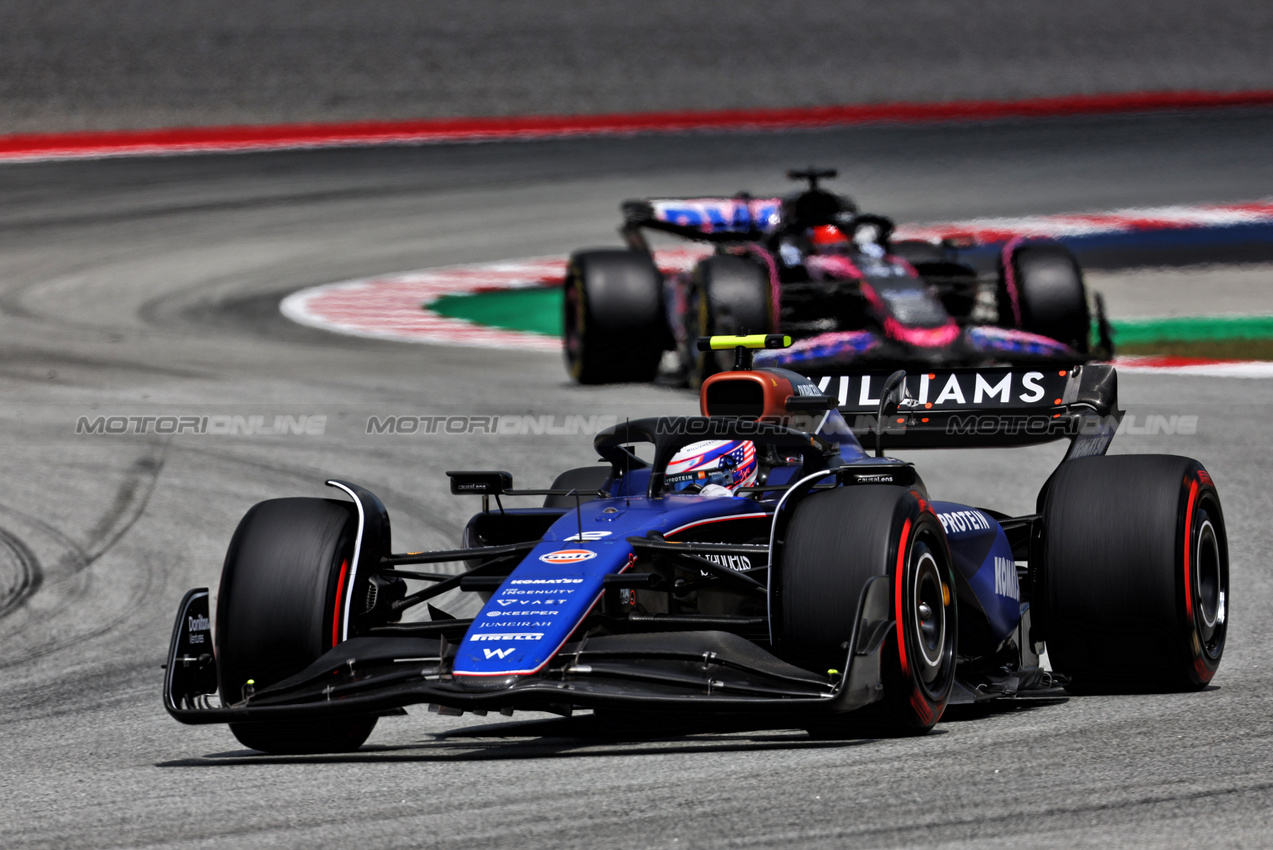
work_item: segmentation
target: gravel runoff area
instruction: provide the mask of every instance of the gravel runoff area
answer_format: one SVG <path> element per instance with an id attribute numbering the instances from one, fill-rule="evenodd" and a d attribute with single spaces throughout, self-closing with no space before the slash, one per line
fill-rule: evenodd
<path id="1" fill-rule="evenodd" d="M 0 134 L 227 124 L 808 106 L 848 103 L 1020 98 L 1133 91 L 1273 89 L 1273 5 L 1257 0 L 1147 0 L 1022 3 L 1012 0 L 900 0 L 892 3 L 822 0 L 776 4 L 755 0 L 517 3 L 499 0 L 433 3 L 394 0 L 350 4 L 341 0 L 111 0 L 6 0 L 0 6 Z"/>

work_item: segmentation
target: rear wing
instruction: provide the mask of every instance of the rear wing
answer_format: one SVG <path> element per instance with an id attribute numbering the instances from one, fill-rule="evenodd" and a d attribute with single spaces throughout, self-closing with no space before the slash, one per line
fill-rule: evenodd
<path id="1" fill-rule="evenodd" d="M 881 405 L 881 395 L 890 374 L 873 372 L 814 379 L 823 393 L 838 400 L 838 408 L 852 431 L 865 447 L 875 446 L 878 436 L 885 450 L 966 447 L 1009 447 L 1069 439 L 1073 442 L 1065 459 L 1105 453 L 1123 414 L 1117 404 L 1117 375 L 1112 365 L 1096 363 L 1063 368 L 966 368 L 929 370 L 905 375 L 903 391 L 892 391 Z"/>
<path id="2" fill-rule="evenodd" d="M 743 194 L 732 198 L 643 199 L 625 201 L 621 206 L 625 222 L 622 230 L 629 239 L 639 238 L 639 229 L 644 228 L 670 233 L 688 239 L 707 242 L 754 241 L 771 233 L 781 222 L 782 201 L 778 198 L 757 199 Z"/>

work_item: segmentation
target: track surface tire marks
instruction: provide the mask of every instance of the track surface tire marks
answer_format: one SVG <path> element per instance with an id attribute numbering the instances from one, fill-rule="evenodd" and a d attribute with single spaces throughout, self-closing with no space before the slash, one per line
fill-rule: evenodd
<path id="1" fill-rule="evenodd" d="M 421 711 L 382 723 L 366 751 L 338 759 L 252 757 L 220 727 L 179 727 L 160 708 L 160 668 L 177 600 L 189 586 L 216 586 L 223 550 L 240 515 L 255 501 L 281 495 L 331 495 L 320 483 L 328 475 L 367 483 L 389 504 L 400 545 L 450 546 L 474 505 L 448 495 L 444 468 L 501 466 L 529 487 L 591 457 L 587 438 L 366 434 L 368 416 L 693 413 L 693 398 L 657 387 L 581 388 L 568 384 L 557 355 L 463 350 L 340 337 L 296 327 L 269 308 L 281 293 L 320 283 L 415 268 L 565 252 L 586 244 L 615 244 L 616 201 L 629 195 L 716 192 L 723 185 L 782 191 L 781 169 L 809 162 L 841 165 L 858 202 L 912 220 L 1247 199 L 1273 175 L 1265 150 L 1273 116 L 1254 112 L 1211 121 L 1166 117 L 1016 125 L 604 141 L 17 166 L 0 171 L 0 192 L 22 200 L 0 210 L 0 326 L 0 387 L 5 394 L 0 525 L 23 540 L 43 566 L 44 585 L 0 622 L 2 826 L 5 847 L 201 846 L 240 843 L 304 848 L 360 842 L 389 847 L 660 846 L 1178 846 L 1183 841 L 1259 845 L 1267 841 L 1273 726 L 1259 612 L 1273 604 L 1273 580 L 1259 566 L 1270 547 L 1267 430 L 1273 392 L 1264 382 L 1125 375 L 1122 400 L 1132 415 L 1199 415 L 1196 436 L 1120 436 L 1117 451 L 1168 451 L 1201 457 L 1220 484 L 1232 543 L 1234 620 L 1230 648 L 1214 687 L 1200 694 L 1075 699 L 945 723 L 927 739 L 828 743 L 764 725 L 599 731 L 589 720 L 440 718 Z M 971 502 L 1026 513 L 1060 446 L 1015 451 L 919 454 L 930 488 Z M 75 435 L 78 416 L 325 415 L 322 435 Z"/>

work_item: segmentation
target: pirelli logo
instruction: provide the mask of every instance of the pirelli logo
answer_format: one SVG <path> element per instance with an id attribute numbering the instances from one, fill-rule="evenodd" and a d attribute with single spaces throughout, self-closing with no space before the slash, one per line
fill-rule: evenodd
<path id="1" fill-rule="evenodd" d="M 543 639 L 544 634 L 537 632 L 499 632 L 501 633 L 476 634 L 468 636 L 470 641 L 538 641 Z"/>

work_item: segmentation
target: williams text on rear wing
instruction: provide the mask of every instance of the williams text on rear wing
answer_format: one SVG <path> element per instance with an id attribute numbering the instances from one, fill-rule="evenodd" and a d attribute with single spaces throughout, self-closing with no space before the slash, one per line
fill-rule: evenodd
<path id="1" fill-rule="evenodd" d="M 896 393 L 881 406 L 881 394 L 889 375 L 882 372 L 823 377 L 815 380 L 824 393 L 839 400 L 839 409 L 852 431 L 867 446 L 873 445 L 880 434 L 887 449 L 1016 446 L 1070 438 L 1073 442 L 1068 457 L 1104 453 L 1122 415 L 1117 403 L 1117 375 L 1109 364 L 1087 364 L 1064 368 L 976 368 L 936 369 L 905 375 L 904 392 Z"/>

